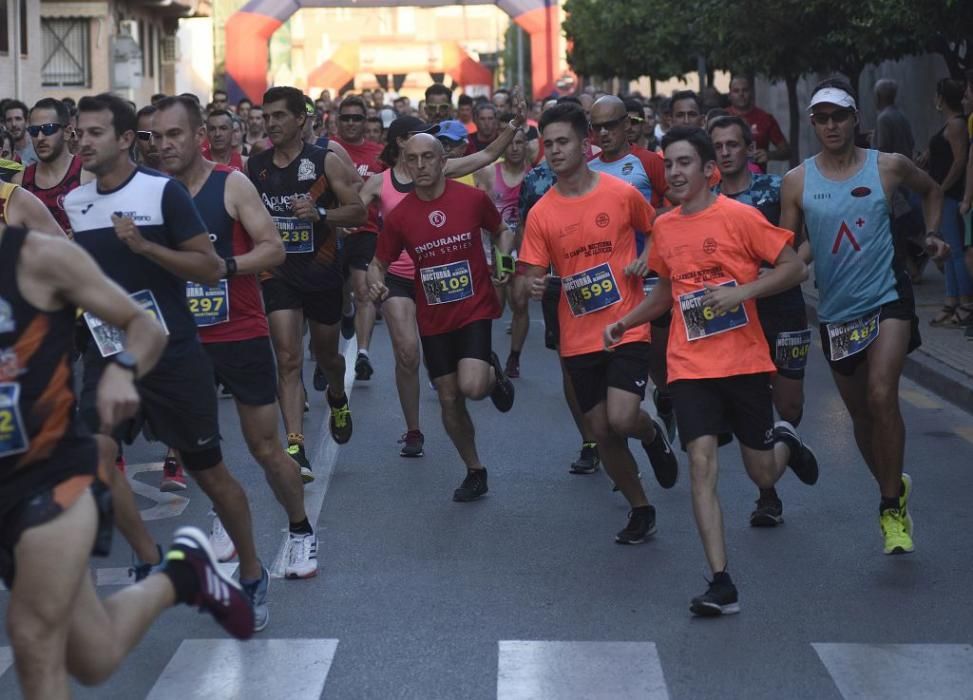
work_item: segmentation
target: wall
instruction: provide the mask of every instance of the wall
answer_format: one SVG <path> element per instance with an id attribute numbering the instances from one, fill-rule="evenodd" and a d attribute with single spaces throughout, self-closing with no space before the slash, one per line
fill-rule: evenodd
<path id="1" fill-rule="evenodd" d="M 19 0 L 7 0 L 7 22 L 9 29 L 9 53 L 0 55 L 0 97 L 15 97 L 30 105 L 42 96 L 39 78 L 42 59 L 42 44 L 40 26 L 40 8 L 36 0 L 30 0 L 26 3 L 27 13 L 27 55 L 15 58 L 19 44 L 20 30 L 19 24 L 14 22 L 15 4 L 19 4 Z M 15 64 L 19 65 L 20 76 L 18 89 Z"/>
<path id="2" fill-rule="evenodd" d="M 185 92 L 196 94 L 205 103 L 211 96 L 213 88 L 214 58 L 213 45 L 214 35 L 212 18 L 200 17 L 201 18 L 180 19 L 177 34 L 177 63 L 175 67 L 175 83 L 171 93 L 178 94 Z"/>

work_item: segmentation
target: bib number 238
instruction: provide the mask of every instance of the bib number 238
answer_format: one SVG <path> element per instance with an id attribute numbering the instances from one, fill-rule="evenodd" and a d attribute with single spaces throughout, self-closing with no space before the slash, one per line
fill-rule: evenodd
<path id="1" fill-rule="evenodd" d="M 469 260 L 463 260 L 437 266 L 420 269 L 420 277 L 427 302 L 430 306 L 434 305 L 457 302 L 473 296 L 474 290 Z"/>
<path id="2" fill-rule="evenodd" d="M 312 253 L 314 249 L 313 244 L 313 225 L 310 221 L 289 217 L 273 217 L 274 222 L 278 229 L 287 254 L 295 254 Z"/>
<path id="3" fill-rule="evenodd" d="M 578 317 L 600 310 L 613 305 L 621 301 L 621 295 L 609 263 L 604 263 L 597 266 L 569 276 L 562 277 L 562 289 L 573 316 Z"/>

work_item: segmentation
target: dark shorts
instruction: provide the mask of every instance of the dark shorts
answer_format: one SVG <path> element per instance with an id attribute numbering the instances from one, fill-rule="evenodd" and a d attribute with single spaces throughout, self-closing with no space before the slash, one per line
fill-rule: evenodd
<path id="1" fill-rule="evenodd" d="M 341 319 L 343 303 L 342 287 L 320 291 L 304 291 L 279 278 L 271 278 L 262 282 L 262 290 L 265 310 L 268 315 L 276 311 L 285 310 L 301 310 L 307 320 L 326 325 L 333 325 L 339 323 Z"/>
<path id="2" fill-rule="evenodd" d="M 247 406 L 262 406 L 277 403 L 276 363 L 269 336 L 244 340 L 203 344 L 212 362 L 216 377 L 222 385 L 226 387 L 237 401 Z"/>
<path id="3" fill-rule="evenodd" d="M 198 470 L 213 467 L 222 461 L 213 363 L 197 338 L 169 346 L 154 369 L 138 381 L 137 386 L 141 401 L 139 415 L 115 429 L 114 438 L 131 444 L 143 427 L 151 438 L 179 451 L 187 469 Z M 96 394 L 101 375 L 107 362 L 92 344 L 85 355 L 80 410 L 81 419 L 91 432 L 98 432 L 100 427 L 96 404 Z"/>
<path id="4" fill-rule="evenodd" d="M 918 319 L 915 312 L 914 298 L 907 296 L 880 306 L 879 322 L 889 319 L 896 319 L 910 322 L 910 338 L 906 353 L 910 353 L 922 345 Z M 843 376 L 852 376 L 859 366 L 867 361 L 868 348 L 837 361 L 831 361 L 830 342 L 826 324 L 820 324 L 821 343 L 824 355 L 834 372 Z"/>
<path id="5" fill-rule="evenodd" d="M 551 277 L 548 282 L 541 300 L 542 312 L 545 328 L 545 347 L 556 351 L 559 347 L 560 328 L 559 324 L 558 311 L 562 287 L 560 278 Z"/>
<path id="6" fill-rule="evenodd" d="M 414 303 L 416 297 L 415 284 L 413 280 L 401 276 L 388 273 L 385 277 L 385 285 L 388 290 L 388 298 L 398 297 L 411 299 Z"/>
<path id="7" fill-rule="evenodd" d="M 805 373 L 805 369 L 789 369 L 776 361 L 776 350 L 779 334 L 789 332 L 802 331 L 808 328 L 808 322 L 805 309 L 791 313 L 759 313 L 759 319 L 768 345 L 771 358 L 775 363 L 779 376 L 796 380 L 803 380 Z"/>
<path id="8" fill-rule="evenodd" d="M 632 342 L 620 345 L 610 352 L 602 351 L 566 357 L 563 358 L 563 364 L 572 383 L 581 411 L 587 413 L 606 400 L 608 386 L 635 394 L 644 399 L 650 361 L 650 344 L 645 342 Z"/>
<path id="9" fill-rule="evenodd" d="M 734 434 L 743 445 L 756 450 L 772 450 L 774 420 L 771 381 L 771 376 L 768 372 L 730 377 L 692 380 L 679 380 L 669 383 L 681 443 L 684 451 L 689 443 L 698 438 L 709 435 L 718 435 L 720 445 L 728 443 Z"/>
<path id="10" fill-rule="evenodd" d="M 489 363 L 491 359 L 492 347 L 492 319 L 481 319 L 473 322 L 456 330 L 441 334 L 428 336 L 420 336 L 424 356 L 430 379 L 434 379 L 457 372 L 459 360 L 467 358 L 476 359 Z"/>
<path id="11" fill-rule="evenodd" d="M 342 266 L 346 278 L 348 273 L 350 269 L 365 271 L 374 256 L 376 248 L 377 234 L 373 232 L 362 232 L 345 236 L 342 243 Z"/>

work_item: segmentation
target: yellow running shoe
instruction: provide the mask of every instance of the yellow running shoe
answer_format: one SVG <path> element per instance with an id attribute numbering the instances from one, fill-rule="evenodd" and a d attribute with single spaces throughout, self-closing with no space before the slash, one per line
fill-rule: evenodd
<path id="1" fill-rule="evenodd" d="M 888 555 L 910 553 L 914 551 L 914 547 L 912 539 L 906 528 L 906 518 L 899 509 L 887 509 L 880 514 L 880 525 L 885 539 L 884 553 Z"/>
<path id="2" fill-rule="evenodd" d="M 912 489 L 912 479 L 907 473 L 903 473 L 902 476 L 903 491 L 899 498 L 899 509 L 903 516 L 905 521 L 905 532 L 911 537 L 913 533 L 913 521 L 908 511 L 908 502 Z"/>

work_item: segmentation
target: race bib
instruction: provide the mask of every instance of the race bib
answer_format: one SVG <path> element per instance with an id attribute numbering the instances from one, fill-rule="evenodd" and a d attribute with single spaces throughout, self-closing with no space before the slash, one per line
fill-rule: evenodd
<path id="1" fill-rule="evenodd" d="M 190 281 L 186 281 L 186 294 L 189 307 L 198 327 L 205 327 L 225 323 L 229 320 L 229 301 L 228 280 L 222 279 L 215 285 L 207 285 Z"/>
<path id="2" fill-rule="evenodd" d="M 20 383 L 0 383 L 0 458 L 25 452 L 29 446 L 29 442 L 24 422 L 21 415 L 19 403 Z"/>
<path id="3" fill-rule="evenodd" d="M 275 225 L 279 232 L 287 254 L 299 254 L 312 253 L 314 249 L 313 222 L 293 217 L 272 217 Z"/>
<path id="4" fill-rule="evenodd" d="M 685 327 L 687 339 L 693 341 L 730 331 L 747 325 L 748 318 L 745 306 L 741 304 L 727 311 L 717 313 L 711 307 L 703 305 L 703 297 L 706 292 L 705 288 L 693 292 L 681 295 L 679 301 Z M 737 286 L 736 281 L 731 280 L 718 286 Z"/>
<path id="5" fill-rule="evenodd" d="M 587 270 L 568 276 L 562 276 L 562 289 L 571 311 L 576 318 L 611 306 L 621 301 L 622 299 L 610 266 L 607 262 Z"/>
<path id="6" fill-rule="evenodd" d="M 826 324 L 830 348 L 830 357 L 832 361 L 837 361 L 858 353 L 865 349 L 878 337 L 880 328 L 879 319 L 880 311 L 875 311 L 860 318 L 842 323 L 832 323 Z"/>
<path id="7" fill-rule="evenodd" d="M 437 266 L 420 269 L 420 277 L 428 305 L 434 305 L 457 302 L 473 296 L 474 291 L 472 276 L 468 259 Z"/>
<path id="8" fill-rule="evenodd" d="M 122 330 L 103 321 L 89 312 L 84 312 L 83 317 L 102 357 L 109 357 L 123 351 L 125 347 L 125 335 Z M 167 335 L 169 334 L 167 326 L 153 293 L 149 290 L 141 290 L 129 295 L 141 309 L 158 321 Z"/>
<path id="9" fill-rule="evenodd" d="M 806 368 L 811 339 L 811 329 L 805 329 L 800 331 L 794 331 L 782 332 L 777 335 L 776 346 L 774 350 L 774 363 L 780 369 L 795 371 L 800 371 Z"/>

